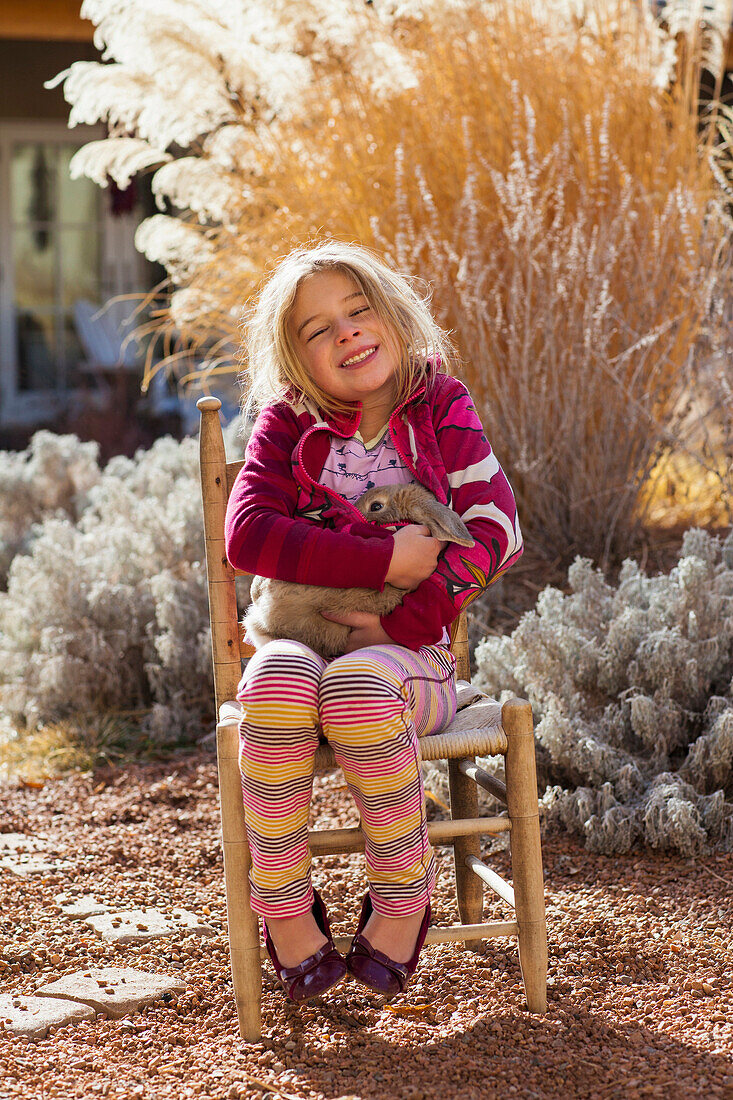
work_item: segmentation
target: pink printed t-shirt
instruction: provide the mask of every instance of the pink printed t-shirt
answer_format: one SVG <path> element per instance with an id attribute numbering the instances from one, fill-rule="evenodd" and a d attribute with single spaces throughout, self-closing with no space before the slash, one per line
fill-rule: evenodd
<path id="1" fill-rule="evenodd" d="M 319 479 L 321 485 L 338 493 L 352 504 L 369 489 L 392 484 L 409 484 L 416 480 L 403 462 L 393 443 L 389 429 L 386 424 L 380 434 L 365 444 L 359 432 L 347 439 L 332 435 L 329 452 Z"/>

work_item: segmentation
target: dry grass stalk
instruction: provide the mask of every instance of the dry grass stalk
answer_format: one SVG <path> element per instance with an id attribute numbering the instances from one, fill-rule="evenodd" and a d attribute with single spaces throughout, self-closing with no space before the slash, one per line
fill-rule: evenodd
<path id="1" fill-rule="evenodd" d="M 21 731 L 9 736 L 4 730 L 0 735 L 0 780 L 5 782 L 12 781 L 29 784 L 43 784 L 46 780 L 55 778 L 77 768 L 85 770 L 91 767 L 92 755 L 79 743 L 78 730 L 69 722 L 61 722 L 51 725 L 46 725 L 35 731 Z"/>
<path id="2" fill-rule="evenodd" d="M 4 723 L 0 728 L 0 780 L 42 785 L 46 780 L 54 779 L 73 770 L 87 770 L 106 764 L 117 764 L 128 759 L 142 759 L 149 753 L 161 756 L 160 750 L 142 728 L 141 720 L 148 712 L 145 708 L 134 710 L 116 710 L 75 714 L 68 718 L 41 723 L 37 728 L 22 727 L 15 729 Z"/>

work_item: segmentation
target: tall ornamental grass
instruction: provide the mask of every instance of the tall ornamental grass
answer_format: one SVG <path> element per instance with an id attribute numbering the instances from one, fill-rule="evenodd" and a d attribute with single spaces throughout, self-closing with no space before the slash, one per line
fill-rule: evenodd
<path id="1" fill-rule="evenodd" d="M 653 498 L 674 476 L 680 454 L 717 483 L 721 495 L 731 492 L 730 464 L 720 459 L 731 446 L 725 385 L 730 336 L 723 323 L 722 303 L 730 288 L 730 221 L 723 197 L 721 155 L 704 143 L 688 88 L 655 89 L 643 42 L 603 40 L 592 50 L 578 37 L 548 42 L 545 27 L 522 17 L 510 5 L 503 17 L 476 7 L 450 25 L 422 31 L 419 86 L 376 105 L 368 100 L 368 78 L 351 72 L 333 100 L 313 99 L 311 125 L 300 137 L 301 156 L 294 171 L 288 137 L 269 164 L 267 194 L 280 215 L 215 233 L 216 256 L 244 248 L 250 259 L 324 233 L 359 240 L 383 249 L 400 270 L 415 273 L 432 287 L 434 305 L 441 322 L 452 331 L 465 360 L 464 372 L 493 444 L 510 472 L 528 539 L 551 559 L 571 560 L 578 550 L 602 564 L 620 560 L 640 535 Z M 212 296 L 213 267 L 200 271 L 194 283 Z"/>

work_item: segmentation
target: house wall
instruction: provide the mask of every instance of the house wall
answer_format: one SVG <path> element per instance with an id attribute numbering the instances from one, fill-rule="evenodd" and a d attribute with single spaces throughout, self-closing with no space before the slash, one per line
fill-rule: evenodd
<path id="1" fill-rule="evenodd" d="M 98 60 L 99 55 L 91 42 L 19 40 L 0 39 L 0 111 L 3 118 L 19 120 L 30 119 L 68 119 L 69 106 L 64 99 L 62 87 L 46 90 L 43 84 L 77 60 Z"/>
<path id="2" fill-rule="evenodd" d="M 11 150 L 18 141 L 53 143 L 79 144 L 104 134 L 104 127 L 68 129 L 69 105 L 64 99 L 62 86 L 47 90 L 43 84 L 77 61 L 99 61 L 99 54 L 91 40 L 92 27 L 78 19 L 79 0 L 69 3 L 24 1 L 34 19 L 21 21 L 20 5 L 13 0 L 0 0 L 0 449 L 23 447 L 35 429 L 46 426 L 60 431 L 78 393 L 74 383 L 55 382 L 47 391 L 34 380 L 30 389 L 20 379 L 22 352 L 16 338 L 16 289 L 21 266 L 14 260 Z M 111 189 L 98 192 L 100 211 L 98 290 L 102 302 L 117 294 L 143 291 L 158 282 L 162 274 L 133 249 L 134 226 L 153 209 L 148 178 L 143 178 L 134 185 L 134 207 L 121 210 Z M 29 26 L 28 37 L 7 37 L 10 30 L 20 31 Z M 70 255 L 66 236 L 66 251 L 56 250 L 65 266 Z M 58 37 L 60 26 L 77 36 L 64 40 Z M 81 280 L 78 298 L 92 297 Z M 87 357 L 74 357 L 73 364 L 87 363 Z M 12 8 L 18 17 L 13 21 L 7 17 Z M 66 23 L 58 18 L 68 7 Z M 72 25 L 71 14 L 76 18 L 76 31 Z"/>

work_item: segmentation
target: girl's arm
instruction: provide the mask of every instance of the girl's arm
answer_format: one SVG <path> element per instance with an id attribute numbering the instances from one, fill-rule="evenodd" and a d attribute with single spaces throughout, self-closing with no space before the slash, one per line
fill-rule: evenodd
<path id="1" fill-rule="evenodd" d="M 451 507 L 463 519 L 476 543 L 470 550 L 449 543 L 432 575 L 404 597 L 401 605 L 380 620 L 384 630 L 397 643 L 412 649 L 439 641 L 444 628 L 478 595 L 522 555 L 522 537 L 518 522 L 514 496 L 508 481 L 493 453 L 466 387 L 456 379 L 449 379 L 437 397 L 434 413 L 436 437 L 451 488 Z"/>
<path id="2" fill-rule="evenodd" d="M 256 575 L 303 583 L 336 587 L 360 586 L 382 590 L 389 567 L 394 544 L 391 533 L 357 520 L 337 532 L 294 516 L 298 491 L 292 472 L 292 454 L 302 431 L 294 411 L 283 405 L 265 408 L 258 418 L 247 446 L 245 464 L 238 475 L 229 498 L 225 524 L 225 545 L 228 558 L 234 567 Z"/>

